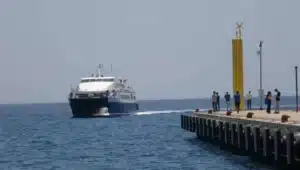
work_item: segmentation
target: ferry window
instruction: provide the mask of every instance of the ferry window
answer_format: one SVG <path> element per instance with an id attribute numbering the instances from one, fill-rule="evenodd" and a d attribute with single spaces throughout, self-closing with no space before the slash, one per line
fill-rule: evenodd
<path id="1" fill-rule="evenodd" d="M 114 81 L 113 77 L 112 79 L 98 79 L 95 81 L 100 82 L 113 82 Z"/>
<path id="2" fill-rule="evenodd" d="M 128 95 L 121 95 L 121 98 L 124 99 L 130 99 L 130 96 Z"/>
<path id="3" fill-rule="evenodd" d="M 104 79 L 104 81 L 110 82 L 114 81 L 113 77 L 112 79 Z"/>
<path id="4" fill-rule="evenodd" d="M 89 79 L 84 79 L 86 80 L 81 80 L 82 83 L 87 82 L 89 82 Z"/>
<path id="5" fill-rule="evenodd" d="M 114 80 L 114 78 L 106 78 L 102 79 L 87 79 L 81 80 L 81 83 L 90 82 L 113 82 Z"/>

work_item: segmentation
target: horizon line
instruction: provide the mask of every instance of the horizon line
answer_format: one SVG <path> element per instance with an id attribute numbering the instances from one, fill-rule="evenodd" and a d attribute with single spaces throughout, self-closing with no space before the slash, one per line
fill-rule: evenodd
<path id="1" fill-rule="evenodd" d="M 188 98 L 169 98 L 153 99 L 143 99 L 137 100 L 137 102 L 150 101 L 158 101 L 175 100 L 196 100 L 211 99 L 211 97 L 192 97 Z M 0 103 L 0 107 L 2 105 L 29 105 L 46 104 L 64 104 L 69 102 L 65 101 L 67 102 L 62 102 L 62 101 L 60 102 L 31 102 L 15 103 Z M 286 95 L 284 96 L 280 96 L 283 97 L 297 97 L 294 95 Z M 253 98 L 257 98 L 260 96 L 253 96 Z M 233 98 L 232 96 L 231 98 Z"/>

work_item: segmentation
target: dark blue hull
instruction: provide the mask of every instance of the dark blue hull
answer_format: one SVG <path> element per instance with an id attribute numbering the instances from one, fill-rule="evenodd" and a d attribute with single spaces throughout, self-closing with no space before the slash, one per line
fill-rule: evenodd
<path id="1" fill-rule="evenodd" d="M 115 117 L 129 115 L 139 110 L 138 105 L 137 103 L 113 102 L 109 102 L 107 98 L 89 98 L 87 99 L 69 99 L 69 104 L 71 108 L 73 116 L 74 117 L 103 117 L 98 115 L 100 108 L 107 107 L 108 109 L 109 116 L 104 116 L 107 117 Z"/>

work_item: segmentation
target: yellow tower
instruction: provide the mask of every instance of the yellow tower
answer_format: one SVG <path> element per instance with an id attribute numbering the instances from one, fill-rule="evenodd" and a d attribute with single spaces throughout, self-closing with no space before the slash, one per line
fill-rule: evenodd
<path id="1" fill-rule="evenodd" d="M 237 27 L 236 28 L 236 36 L 233 40 L 232 38 L 232 57 L 233 79 L 233 96 L 236 92 L 238 90 L 241 98 L 240 109 L 244 109 L 244 86 L 243 73 L 244 75 L 243 66 L 243 49 L 242 30 L 242 23 L 236 23 Z"/>

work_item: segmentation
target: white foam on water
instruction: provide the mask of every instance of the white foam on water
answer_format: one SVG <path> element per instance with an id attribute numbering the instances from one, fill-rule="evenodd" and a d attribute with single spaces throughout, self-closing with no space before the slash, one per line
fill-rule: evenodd
<path id="1" fill-rule="evenodd" d="M 179 113 L 186 113 L 193 112 L 196 110 L 194 109 L 185 109 L 181 110 L 168 110 L 152 111 L 144 111 L 135 113 L 132 115 L 145 115 L 160 114 L 164 114 Z M 207 108 L 205 109 L 201 109 L 198 111 L 202 112 L 206 112 L 210 109 L 212 108 Z M 224 108 L 220 108 L 220 111 L 225 111 L 228 109 Z M 282 105 L 281 107 L 294 106 L 292 105 Z M 257 107 L 258 109 L 258 106 Z"/>
<path id="2" fill-rule="evenodd" d="M 133 115 L 146 115 L 159 114 L 178 113 L 186 113 L 195 111 L 195 109 L 186 109 L 184 110 L 169 110 L 153 111 L 148 111 L 138 112 Z M 208 109 L 200 109 L 200 111 L 204 111 Z"/>

